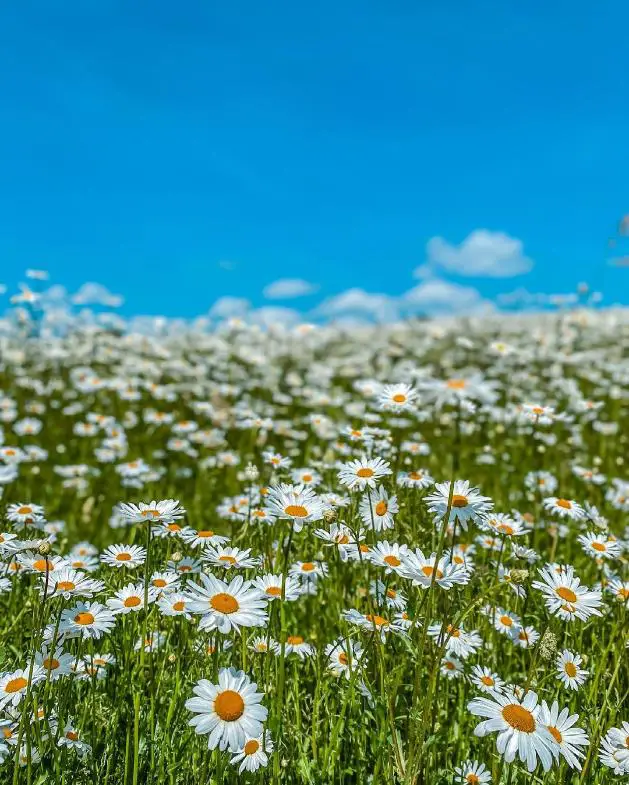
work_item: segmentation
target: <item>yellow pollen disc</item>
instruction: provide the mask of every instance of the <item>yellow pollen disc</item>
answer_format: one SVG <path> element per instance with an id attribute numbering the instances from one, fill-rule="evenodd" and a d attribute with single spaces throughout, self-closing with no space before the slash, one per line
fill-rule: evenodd
<path id="1" fill-rule="evenodd" d="M 556 727 L 552 726 L 548 726 L 548 730 L 558 744 L 561 744 L 562 740 L 562 735 Z"/>
<path id="2" fill-rule="evenodd" d="M 15 693 L 25 688 L 28 684 L 27 680 L 22 677 L 18 677 L 9 681 L 6 685 L 4 689 L 5 693 Z"/>
<path id="3" fill-rule="evenodd" d="M 603 544 L 599 542 L 592 542 L 591 547 L 595 550 L 599 552 L 605 552 L 607 547 Z"/>
<path id="4" fill-rule="evenodd" d="M 315 567 L 314 563 L 308 562 L 302 564 L 302 571 L 307 572 L 314 571 Z"/>
<path id="5" fill-rule="evenodd" d="M 466 776 L 466 782 L 470 785 L 477 785 L 481 782 L 480 781 L 477 775 L 473 773 L 471 773 Z"/>
<path id="6" fill-rule="evenodd" d="M 41 559 L 34 562 L 32 566 L 36 570 L 41 572 L 50 571 L 54 570 L 54 566 L 52 562 L 44 559 Z"/>
<path id="7" fill-rule="evenodd" d="M 378 627 L 383 626 L 387 626 L 391 623 L 386 619 L 378 615 L 367 614 L 365 617 L 367 620 L 369 622 L 376 625 Z"/>
<path id="8" fill-rule="evenodd" d="M 158 510 L 154 509 L 146 509 L 141 512 L 142 517 L 151 517 L 155 518 L 159 517 L 160 514 Z"/>
<path id="9" fill-rule="evenodd" d="M 56 659 L 47 658 L 43 662 L 43 667 L 47 670 L 54 670 L 60 667 L 60 662 Z"/>
<path id="10" fill-rule="evenodd" d="M 91 613 L 87 612 L 79 612 L 74 618 L 74 623 L 81 625 L 89 625 L 94 623 L 95 619 Z"/>
<path id="11" fill-rule="evenodd" d="M 254 739 L 247 742 L 244 747 L 244 751 L 245 755 L 252 755 L 256 753 L 260 747 L 260 743 Z"/>
<path id="12" fill-rule="evenodd" d="M 422 480 L 423 476 L 420 472 L 411 471 L 413 472 L 409 472 L 408 476 L 410 480 L 418 481 Z"/>
<path id="13" fill-rule="evenodd" d="M 162 588 L 167 586 L 167 581 L 163 579 L 159 578 L 157 578 L 152 581 L 152 585 L 158 588 Z"/>
<path id="14" fill-rule="evenodd" d="M 79 737 L 77 732 L 71 731 L 67 731 L 65 735 L 68 739 L 73 741 L 77 741 Z"/>
<path id="15" fill-rule="evenodd" d="M 136 596 L 130 596 L 124 600 L 124 606 L 128 608 L 136 607 L 141 604 L 141 599 Z"/>
<path id="16" fill-rule="evenodd" d="M 386 593 L 387 597 L 391 599 L 395 599 L 397 595 L 397 593 L 396 591 L 392 589 L 388 589 Z"/>
<path id="17" fill-rule="evenodd" d="M 454 494 L 452 498 L 452 506 L 458 508 L 463 508 L 468 505 L 468 501 L 466 497 L 458 494 Z"/>
<path id="18" fill-rule="evenodd" d="M 510 526 L 506 524 L 502 523 L 497 527 L 500 532 L 508 536 L 512 536 L 514 533 L 514 529 Z"/>
<path id="19" fill-rule="evenodd" d="M 130 561 L 132 556 L 128 553 L 124 552 L 116 555 L 115 559 L 118 561 Z"/>
<path id="20" fill-rule="evenodd" d="M 393 396 L 392 400 L 396 403 L 405 403 L 407 399 L 406 395 L 402 394 L 397 394 Z"/>
<path id="21" fill-rule="evenodd" d="M 347 655 L 343 652 L 341 652 L 338 656 L 338 660 L 342 665 L 347 666 L 349 662 Z"/>
<path id="22" fill-rule="evenodd" d="M 13 735 L 13 733 L 11 729 L 7 727 L 3 727 L 5 728 L 2 728 L 2 732 L 5 739 L 11 738 Z"/>
<path id="23" fill-rule="evenodd" d="M 494 685 L 494 681 L 491 677 L 487 676 L 483 676 L 480 680 L 485 686 L 490 687 Z"/>
<path id="24" fill-rule="evenodd" d="M 500 619 L 501 623 L 505 626 L 509 626 L 509 627 L 513 625 L 513 620 L 509 617 L 505 615 L 506 616 L 501 616 Z"/>
<path id="25" fill-rule="evenodd" d="M 556 504 L 556 506 L 566 509 L 571 509 L 572 505 L 571 501 L 564 499 L 557 499 Z"/>
<path id="26" fill-rule="evenodd" d="M 219 557 L 219 561 L 224 561 L 230 564 L 236 564 L 236 560 L 233 556 L 227 555 L 223 555 Z"/>
<path id="27" fill-rule="evenodd" d="M 176 532 L 181 531 L 181 526 L 175 523 L 170 523 L 167 527 L 169 531 Z"/>
<path id="28" fill-rule="evenodd" d="M 432 577 L 434 572 L 434 568 L 430 565 L 426 565 L 421 568 L 422 573 L 427 577 Z M 439 579 L 443 578 L 443 572 L 439 569 L 437 569 L 437 578 Z"/>
<path id="29" fill-rule="evenodd" d="M 180 612 L 184 611 L 185 607 L 185 602 L 183 601 L 177 601 L 172 606 L 174 611 Z"/>
<path id="30" fill-rule="evenodd" d="M 336 540 L 337 544 L 339 544 L 344 545 L 349 543 L 349 536 L 345 534 L 343 534 Z"/>
<path id="31" fill-rule="evenodd" d="M 202 538 L 210 538 L 214 536 L 214 532 L 210 530 L 202 530 L 197 532 L 197 537 Z"/>
<path id="32" fill-rule="evenodd" d="M 357 472 L 357 476 L 361 478 L 368 478 L 373 477 L 374 473 L 373 469 L 366 467 L 362 467 L 364 468 L 360 468 Z"/>
<path id="33" fill-rule="evenodd" d="M 518 704 L 507 704 L 502 710 L 502 717 L 510 726 L 524 733 L 533 733 L 536 728 L 535 720 L 531 712 Z"/>
<path id="34" fill-rule="evenodd" d="M 281 588 L 277 586 L 270 586 L 266 589 L 266 593 L 269 595 L 277 597 L 281 596 Z"/>
<path id="35" fill-rule="evenodd" d="M 577 596 L 574 591 L 567 587 L 558 587 L 556 590 L 556 594 L 562 599 L 569 603 L 573 603 L 577 601 Z"/>
<path id="36" fill-rule="evenodd" d="M 624 587 L 621 587 L 618 591 L 617 593 L 619 597 L 626 600 L 629 599 L 629 589 Z"/>
<path id="37" fill-rule="evenodd" d="M 455 629 L 452 625 L 448 625 L 446 629 L 447 633 L 452 637 L 456 638 L 460 637 L 460 631 L 459 629 Z"/>
<path id="38" fill-rule="evenodd" d="M 214 702 L 214 710 L 221 720 L 228 722 L 232 722 L 238 720 L 244 712 L 245 706 L 242 697 L 236 692 L 232 690 L 225 690 L 217 695 Z"/>
<path id="39" fill-rule="evenodd" d="M 457 390 L 461 390 L 465 389 L 466 385 L 466 381 L 463 379 L 451 379 L 446 382 L 446 386 L 450 389 Z"/>
<path id="40" fill-rule="evenodd" d="M 446 669 L 451 670 L 455 670 L 456 668 L 455 664 L 454 663 L 450 661 L 446 661 L 445 665 Z"/>
<path id="41" fill-rule="evenodd" d="M 219 593 L 211 597 L 210 604 L 213 609 L 224 614 L 232 614 L 239 610 L 239 603 L 232 595 L 225 593 Z"/>
<path id="42" fill-rule="evenodd" d="M 380 516 L 384 516 L 387 512 L 388 508 L 387 502 L 383 501 L 381 501 L 376 504 L 375 511 L 376 515 Z"/>
<path id="43" fill-rule="evenodd" d="M 291 645 L 299 645 L 303 643 L 304 641 L 303 637 L 299 636 L 288 636 L 287 639 L 287 643 Z"/>
<path id="44" fill-rule="evenodd" d="M 564 669 L 566 673 L 570 678 L 574 678 L 577 674 L 577 668 L 573 662 L 565 662 Z"/>
<path id="45" fill-rule="evenodd" d="M 56 584 L 57 590 L 63 592 L 67 591 L 71 591 L 75 589 L 75 584 L 70 581 L 61 581 Z"/>
<path id="46" fill-rule="evenodd" d="M 285 514 L 291 517 L 303 518 L 308 516 L 308 512 L 306 508 L 301 505 L 289 505 L 284 508 Z"/>
<path id="47" fill-rule="evenodd" d="M 392 567 L 397 567 L 401 564 L 401 560 L 395 556 L 393 555 L 388 555 L 383 558 L 384 562 L 388 565 Z"/>
<path id="48" fill-rule="evenodd" d="M 306 474 L 302 475 L 302 481 L 305 482 L 310 482 L 313 480 L 313 476 L 310 474 Z"/>
<path id="49" fill-rule="evenodd" d="M 368 553 L 369 551 L 369 546 L 365 545 L 366 544 L 361 544 L 360 547 L 360 552 L 363 553 Z"/>
<path id="50" fill-rule="evenodd" d="M 22 506 L 18 508 L 17 513 L 21 515 L 27 515 L 32 513 L 32 508 L 28 506 Z"/>

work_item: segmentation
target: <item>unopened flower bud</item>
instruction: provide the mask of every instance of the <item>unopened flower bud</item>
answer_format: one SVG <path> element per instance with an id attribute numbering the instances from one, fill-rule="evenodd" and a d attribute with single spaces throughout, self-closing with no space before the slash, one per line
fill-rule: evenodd
<path id="1" fill-rule="evenodd" d="M 526 569 L 516 569 L 510 571 L 511 582 L 517 585 L 525 583 L 529 576 L 529 571 Z"/>
<path id="2" fill-rule="evenodd" d="M 171 664 L 175 662 L 176 662 L 177 657 L 176 656 L 174 653 L 172 653 L 168 656 L 168 660 Z"/>
<path id="3" fill-rule="evenodd" d="M 181 561 L 183 557 L 182 553 L 178 551 L 175 551 L 171 556 L 171 561 L 175 563 L 177 563 Z"/>
<path id="4" fill-rule="evenodd" d="M 249 463 L 246 468 L 244 473 L 246 479 L 253 482 L 257 480 L 259 476 L 259 472 L 257 468 L 253 463 Z"/>
<path id="5" fill-rule="evenodd" d="M 47 555 L 51 552 L 52 548 L 50 542 L 44 541 L 39 544 L 38 549 L 38 553 L 43 556 Z"/>
<path id="6" fill-rule="evenodd" d="M 330 524 L 336 521 L 338 517 L 338 511 L 334 508 L 328 508 L 323 513 L 323 518 L 326 524 Z"/>

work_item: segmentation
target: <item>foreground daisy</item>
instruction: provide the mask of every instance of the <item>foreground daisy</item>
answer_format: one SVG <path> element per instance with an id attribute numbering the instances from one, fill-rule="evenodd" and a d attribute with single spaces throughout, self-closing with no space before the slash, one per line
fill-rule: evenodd
<path id="1" fill-rule="evenodd" d="M 539 760 L 546 772 L 552 767 L 554 751 L 553 747 L 556 743 L 551 734 L 539 720 L 541 708 L 538 704 L 538 696 L 534 691 L 528 691 L 521 702 L 513 693 L 495 694 L 490 697 L 476 698 L 469 702 L 468 709 L 473 715 L 488 718 L 476 726 L 474 733 L 478 736 L 484 736 L 493 732 L 498 732 L 497 747 L 499 754 L 503 755 L 506 762 L 511 763 L 518 756 L 530 772 L 534 771 Z"/>
<path id="2" fill-rule="evenodd" d="M 211 575 L 199 574 L 203 586 L 193 583 L 188 584 L 189 610 L 202 616 L 199 628 L 205 630 L 216 629 L 225 635 L 233 629 L 237 632 L 241 626 L 248 627 L 263 626 L 267 623 L 266 603 L 263 593 L 250 582 L 237 575 L 229 584 Z"/>
<path id="3" fill-rule="evenodd" d="M 262 724 L 267 718 L 267 709 L 261 705 L 263 694 L 256 691 L 258 685 L 251 682 L 246 674 L 233 668 L 223 668 L 219 671 L 218 684 L 213 684 L 205 679 L 200 680 L 193 689 L 195 697 L 188 699 L 185 704 L 187 710 L 196 714 L 189 722 L 197 734 L 208 734 L 208 749 L 227 749 L 237 754 L 243 749 L 247 740 L 259 738 L 263 730 Z"/>
<path id="4" fill-rule="evenodd" d="M 29 674 L 30 668 L 16 670 L 11 672 L 6 672 L 0 675 L 0 709 L 4 709 L 10 706 L 16 707 L 22 700 L 28 691 L 29 681 Z M 32 677 L 30 681 L 31 685 L 45 678 L 45 672 L 35 667 Z"/>

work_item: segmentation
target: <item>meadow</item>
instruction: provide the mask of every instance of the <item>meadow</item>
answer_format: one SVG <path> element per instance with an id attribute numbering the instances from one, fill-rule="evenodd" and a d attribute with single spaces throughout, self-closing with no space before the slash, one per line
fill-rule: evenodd
<path id="1" fill-rule="evenodd" d="M 611 783 L 629 779 L 629 554 L 627 448 L 629 413 L 629 316 L 626 311 L 577 310 L 533 315 L 506 314 L 372 326 L 312 325 L 260 328 L 234 319 L 217 326 L 156 324 L 142 332 L 102 319 L 77 319 L 57 330 L 25 314 L 0 321 L 0 642 L 0 783 L 125 785 L 160 783 L 450 784 Z"/>

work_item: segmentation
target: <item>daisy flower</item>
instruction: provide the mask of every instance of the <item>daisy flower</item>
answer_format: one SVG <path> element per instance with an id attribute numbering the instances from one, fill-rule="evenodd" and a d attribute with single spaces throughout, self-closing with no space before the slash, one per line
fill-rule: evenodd
<path id="1" fill-rule="evenodd" d="M 149 522 L 153 523 L 162 522 L 170 522 L 182 518 L 185 514 L 185 510 L 180 506 L 178 501 L 173 499 L 167 499 L 160 501 L 152 501 L 148 503 L 141 502 L 137 505 L 132 503 L 121 503 L 118 507 L 119 514 L 129 523 L 136 523 Z"/>
<path id="2" fill-rule="evenodd" d="M 161 614 L 165 616 L 183 616 L 188 620 L 192 618 L 188 608 L 190 601 L 189 595 L 179 592 L 171 592 L 162 595 L 158 600 L 157 604 Z"/>
<path id="3" fill-rule="evenodd" d="M 475 698 L 468 703 L 468 709 L 473 715 L 487 718 L 476 726 L 474 734 L 481 737 L 493 732 L 498 732 L 497 747 L 499 754 L 503 755 L 507 763 L 513 762 L 517 756 L 526 765 L 529 772 L 533 772 L 538 764 L 538 758 L 546 772 L 552 767 L 555 741 L 545 726 L 539 719 L 541 708 L 538 704 L 538 695 L 534 692 L 529 690 L 521 701 L 512 693 L 501 694 L 495 693 L 490 697 Z"/>
<path id="4" fill-rule="evenodd" d="M 368 550 L 367 557 L 370 562 L 376 566 L 383 567 L 386 575 L 394 572 L 401 573 L 404 566 L 404 559 L 409 552 L 408 547 L 404 544 L 390 543 L 385 540 L 377 543 Z"/>
<path id="5" fill-rule="evenodd" d="M 269 573 L 254 579 L 253 583 L 266 597 L 268 601 L 281 600 L 282 596 L 282 587 L 283 577 L 281 574 L 275 575 Z M 301 595 L 301 590 L 299 582 L 295 577 L 288 575 L 285 579 L 284 592 L 286 601 L 296 601 Z"/>
<path id="6" fill-rule="evenodd" d="M 470 681 L 479 689 L 483 692 L 489 693 L 496 692 L 502 692 L 505 682 L 494 672 L 486 666 L 475 665 L 472 670 Z"/>
<path id="7" fill-rule="evenodd" d="M 526 626 L 524 627 L 516 627 L 512 628 L 511 635 L 514 645 L 520 648 L 528 648 L 534 646 L 540 636 L 539 632 L 532 626 Z"/>
<path id="8" fill-rule="evenodd" d="M 321 483 L 321 475 L 313 469 L 305 468 L 301 469 L 294 469 L 291 473 L 291 478 L 294 484 L 310 487 L 315 487 Z"/>
<path id="9" fill-rule="evenodd" d="M 152 574 L 149 583 L 150 590 L 157 596 L 177 589 L 180 581 L 180 577 L 175 571 L 168 571 L 164 572 L 156 572 Z"/>
<path id="10" fill-rule="evenodd" d="M 404 634 L 403 626 L 386 617 L 376 614 L 361 614 L 356 608 L 341 612 L 342 618 L 364 630 L 370 632 L 378 633 L 383 643 L 389 633 Z"/>
<path id="11" fill-rule="evenodd" d="M 112 567 L 134 569 L 143 564 L 146 558 L 146 549 L 141 546 L 135 545 L 123 545 L 118 544 L 112 545 L 105 549 L 100 558 L 101 562 Z"/>
<path id="12" fill-rule="evenodd" d="M 302 661 L 315 654 L 315 649 L 310 643 L 306 642 L 302 636 L 296 635 L 288 635 L 284 645 L 285 655 L 287 656 L 292 653 L 297 654 Z M 281 643 L 277 642 L 274 647 L 275 653 L 279 655 L 281 652 Z"/>
<path id="13" fill-rule="evenodd" d="M 324 652 L 328 660 L 328 667 L 335 675 L 344 677 L 349 679 L 353 671 L 364 664 L 363 656 L 364 652 L 362 645 L 358 642 L 343 638 L 339 638 L 336 642 L 326 645 Z"/>
<path id="14" fill-rule="evenodd" d="M 373 458 L 363 455 L 360 459 L 356 459 L 348 462 L 342 465 L 338 473 L 338 479 L 340 483 L 346 486 L 351 490 L 363 490 L 367 487 L 375 489 L 377 480 L 384 476 L 391 474 L 390 464 L 379 457 Z"/>
<path id="15" fill-rule="evenodd" d="M 440 666 L 440 671 L 443 676 L 450 680 L 461 677 L 464 672 L 464 666 L 462 662 L 452 655 L 447 654 L 441 661 Z"/>
<path id="16" fill-rule="evenodd" d="M 599 534 L 595 532 L 587 532 L 586 534 L 580 535 L 577 538 L 582 547 L 583 551 L 588 555 L 597 559 L 600 558 L 613 560 L 617 558 L 622 554 L 622 549 L 618 541 L 605 534 Z"/>
<path id="17" fill-rule="evenodd" d="M 144 585 L 140 583 L 136 584 L 129 583 L 124 587 L 116 592 L 113 598 L 106 600 L 107 606 L 114 615 L 125 614 L 139 611 L 144 608 Z M 149 591 L 149 601 L 150 603 L 155 595 Z"/>
<path id="18" fill-rule="evenodd" d="M 585 516 L 585 512 L 582 506 L 575 501 L 551 496 L 552 497 L 546 497 L 543 501 L 544 508 L 548 511 L 557 515 L 562 518 L 568 518 L 572 520 L 582 520 Z"/>
<path id="19" fill-rule="evenodd" d="M 377 532 L 394 527 L 394 520 L 393 515 L 399 511 L 397 496 L 394 495 L 390 497 L 387 491 L 380 485 L 374 494 L 364 496 L 361 500 L 359 506 L 359 512 L 365 525 Z"/>
<path id="20" fill-rule="evenodd" d="M 326 576 L 328 572 L 328 569 L 326 564 L 322 562 L 303 562 L 299 561 L 290 566 L 289 573 L 292 576 L 298 576 L 303 579 L 315 580 Z"/>
<path id="21" fill-rule="evenodd" d="M 466 659 L 473 654 L 481 647 L 483 643 L 482 639 L 476 630 L 468 631 L 461 626 L 456 628 L 448 624 L 435 623 L 429 626 L 427 632 L 439 647 L 445 646 L 447 652 L 462 659 Z"/>
<path id="22" fill-rule="evenodd" d="M 229 538 L 225 536 L 217 534 L 212 530 L 196 530 L 190 527 L 185 527 L 181 533 L 181 537 L 184 542 L 191 547 L 196 548 L 200 547 L 204 548 L 209 545 L 216 546 L 222 545 L 228 542 Z"/>
<path id="23" fill-rule="evenodd" d="M 433 485 L 435 481 L 428 471 L 424 469 L 420 469 L 418 470 L 412 470 L 407 472 L 403 471 L 398 472 L 397 479 L 397 484 L 402 487 L 424 489 Z"/>
<path id="24" fill-rule="evenodd" d="M 5 672 L 0 675 L 0 709 L 5 709 L 10 706 L 14 707 L 18 705 L 25 696 L 28 690 L 30 668 L 20 669 L 10 672 Z M 35 684 L 45 678 L 45 672 L 38 669 L 33 669 L 33 673 L 30 679 L 31 685 Z"/>
<path id="25" fill-rule="evenodd" d="M 89 578 L 83 572 L 76 570 L 71 567 L 63 567 L 54 573 L 53 577 L 48 579 L 48 588 L 46 592 L 48 597 L 62 596 L 65 600 L 73 596 L 78 596 L 90 598 L 95 594 L 105 589 L 102 581 Z M 43 575 L 40 579 L 41 583 L 40 592 L 43 595 L 46 588 L 45 583 L 46 579 Z"/>
<path id="26" fill-rule="evenodd" d="M 34 655 L 35 669 L 43 672 L 45 678 L 54 681 L 63 676 L 71 673 L 73 664 L 77 656 L 64 652 L 63 647 L 58 647 L 52 652 L 49 647 L 45 646 Z"/>
<path id="27" fill-rule="evenodd" d="M 20 526 L 26 526 L 30 524 L 43 524 L 44 520 L 44 507 L 31 503 L 15 503 L 9 505 L 6 512 L 6 516 L 9 521 Z"/>
<path id="28" fill-rule="evenodd" d="M 394 412 L 399 412 L 409 410 L 417 399 L 417 390 L 408 384 L 402 383 L 385 385 L 378 391 L 377 401 L 381 409 Z"/>
<path id="29" fill-rule="evenodd" d="M 242 550 L 234 547 L 216 546 L 208 546 L 202 553 L 201 558 L 203 562 L 207 562 L 214 566 L 226 569 L 242 569 L 259 566 L 260 561 L 259 557 L 250 557 L 251 549 Z"/>
<path id="30" fill-rule="evenodd" d="M 229 584 L 211 575 L 199 574 L 203 586 L 193 583 L 188 584 L 189 610 L 202 616 L 199 628 L 203 630 L 217 630 L 225 635 L 232 630 L 238 632 L 241 626 L 248 627 L 265 626 L 267 621 L 266 602 L 261 591 L 254 586 L 251 581 L 246 581 L 239 575 L 235 576 Z"/>
<path id="31" fill-rule="evenodd" d="M 492 614 L 493 624 L 496 630 L 504 634 L 511 636 L 515 630 L 519 630 L 521 627 L 521 621 L 519 616 L 499 607 L 491 612 Z"/>
<path id="32" fill-rule="evenodd" d="M 490 499 L 481 495 L 476 488 L 471 488 L 468 480 L 455 480 L 453 489 L 450 513 L 448 522 L 453 524 L 456 519 L 465 531 L 469 521 L 487 514 L 491 509 L 493 505 Z M 425 497 L 429 511 L 438 518 L 442 518 L 447 514 L 451 488 L 451 482 L 436 483 L 434 492 Z"/>
<path id="33" fill-rule="evenodd" d="M 615 595 L 617 601 L 625 604 L 625 606 L 629 607 L 629 581 L 622 581 L 618 579 L 611 579 L 607 587 L 607 590 Z"/>
<path id="34" fill-rule="evenodd" d="M 623 721 L 621 728 L 614 727 L 607 731 L 600 744 L 599 751 L 599 758 L 602 764 L 614 770 L 614 774 L 621 775 L 629 774 L 629 728 L 629 722 Z"/>
<path id="35" fill-rule="evenodd" d="M 576 690 L 585 682 L 590 673 L 580 667 L 583 658 L 579 655 L 564 649 L 562 653 L 557 655 L 556 662 L 556 675 L 558 680 L 571 689 Z"/>
<path id="36" fill-rule="evenodd" d="M 437 553 L 433 553 L 427 558 L 418 547 L 414 552 L 410 550 L 403 554 L 400 574 L 404 577 L 410 579 L 414 585 L 420 586 L 424 589 L 428 589 L 434 582 L 445 590 L 449 590 L 456 584 L 462 585 L 468 583 L 471 577 L 469 571 L 463 566 L 450 563 L 444 554 L 436 564 Z"/>
<path id="37" fill-rule="evenodd" d="M 58 748 L 64 747 L 75 750 L 80 758 L 84 758 L 91 753 L 92 749 L 90 745 L 80 739 L 78 731 L 73 726 L 71 723 L 67 723 L 57 743 Z"/>
<path id="38" fill-rule="evenodd" d="M 560 713 L 558 702 L 554 701 L 551 707 L 543 700 L 538 717 L 538 722 L 544 725 L 550 733 L 555 744 L 551 746 L 551 751 L 558 761 L 561 755 L 572 769 L 582 770 L 581 760 L 586 756 L 578 747 L 585 747 L 590 743 L 587 734 L 580 728 L 573 727 L 579 718 L 578 714 L 570 715 L 569 708 L 563 708 Z"/>
<path id="39" fill-rule="evenodd" d="M 295 486 L 287 484 L 281 484 L 270 487 L 265 499 L 265 507 L 272 516 L 281 519 L 287 519 L 291 521 L 295 531 L 300 532 L 304 524 L 323 519 L 324 505 L 313 489 L 304 485 Z"/>
<path id="40" fill-rule="evenodd" d="M 185 704 L 186 709 L 195 715 L 188 721 L 197 734 L 208 734 L 208 749 L 227 749 L 236 753 L 243 749 L 247 740 L 259 738 L 263 730 L 262 724 L 267 718 L 267 709 L 261 705 L 263 694 L 256 691 L 257 687 L 246 674 L 233 668 L 222 668 L 218 675 L 218 684 L 214 684 L 204 679 L 200 680 L 193 689 L 195 697 L 188 699 Z"/>
<path id="41" fill-rule="evenodd" d="M 257 738 L 247 739 L 242 749 L 238 751 L 230 761 L 232 765 L 237 766 L 240 774 L 244 771 L 254 772 L 260 768 L 268 766 L 268 754 L 273 753 L 274 747 L 269 731 L 266 731 Z"/>
<path id="42" fill-rule="evenodd" d="M 155 631 L 157 632 L 149 632 L 145 638 L 139 638 L 134 645 L 134 650 L 139 652 L 142 648 L 145 653 L 152 653 L 157 651 L 162 648 L 166 641 L 166 636 L 161 632 Z"/>
<path id="43" fill-rule="evenodd" d="M 379 607 L 385 604 L 387 608 L 397 610 L 405 610 L 407 603 L 407 598 L 399 591 L 387 586 L 380 580 L 370 581 L 370 593 L 375 599 Z"/>
<path id="44" fill-rule="evenodd" d="M 491 773 L 484 764 L 472 759 L 468 759 L 454 770 L 456 775 L 455 782 L 459 785 L 489 785 L 491 782 Z"/>
<path id="45" fill-rule="evenodd" d="M 113 627 L 115 623 L 115 618 L 112 612 L 106 607 L 98 603 L 78 603 L 74 608 L 62 610 L 59 630 L 74 636 L 85 638 L 99 639 L 104 633 L 108 633 Z"/>
<path id="46" fill-rule="evenodd" d="M 572 621 L 576 618 L 585 621 L 592 615 L 603 616 L 599 608 L 602 603 L 601 592 L 590 590 L 584 586 L 580 585 L 580 579 L 574 575 L 574 569 L 571 565 L 554 567 L 548 564 L 538 571 L 542 581 L 533 581 L 531 585 L 544 593 L 547 608 L 553 613 L 565 620 Z"/>

